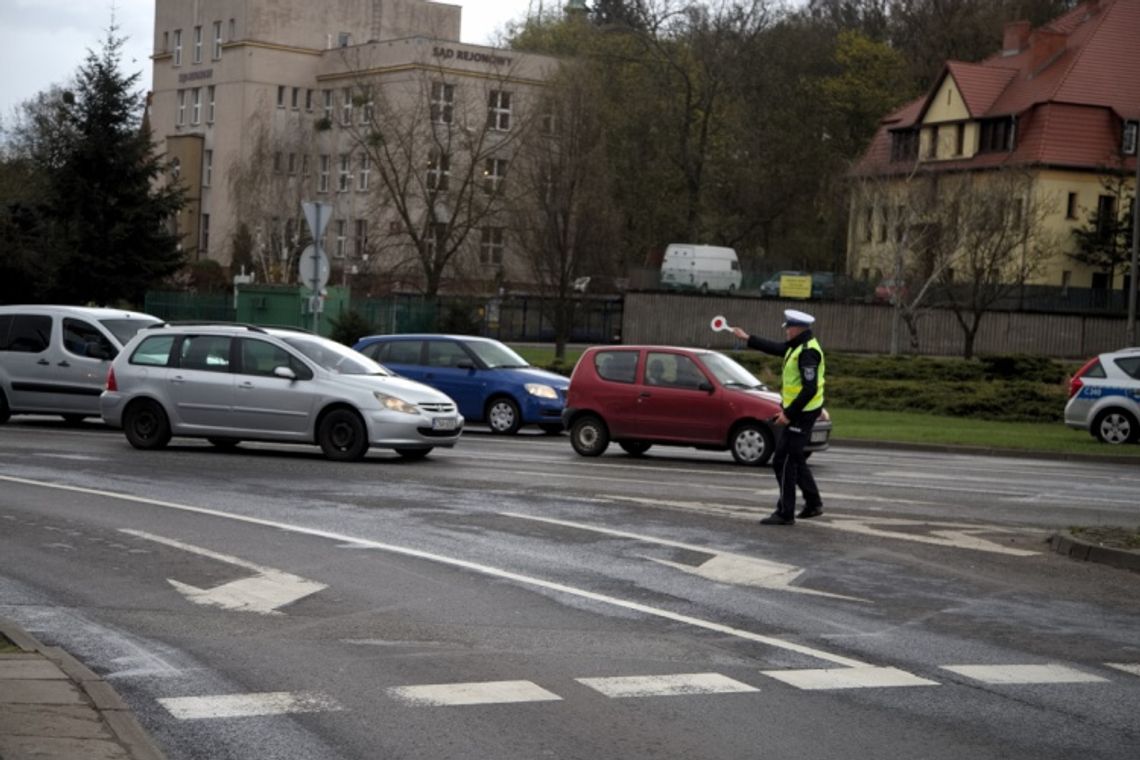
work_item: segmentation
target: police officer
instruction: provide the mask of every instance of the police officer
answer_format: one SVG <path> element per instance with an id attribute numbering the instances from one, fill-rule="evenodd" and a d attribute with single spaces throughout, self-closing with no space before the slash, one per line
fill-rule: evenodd
<path id="1" fill-rule="evenodd" d="M 826 365 L 821 345 L 810 330 L 815 317 L 801 311 L 789 309 L 784 311 L 784 327 L 787 340 L 782 343 L 752 336 L 740 328 L 733 328 L 734 334 L 751 348 L 784 358 L 781 383 L 782 409 L 774 422 L 785 427 L 775 447 L 773 465 L 780 489 L 780 496 L 775 513 L 760 522 L 765 525 L 794 525 L 797 484 L 803 494 L 805 505 L 797 517 L 803 519 L 817 517 L 823 512 L 821 495 L 806 461 L 804 449 L 810 439 L 812 429 L 823 408 Z"/>

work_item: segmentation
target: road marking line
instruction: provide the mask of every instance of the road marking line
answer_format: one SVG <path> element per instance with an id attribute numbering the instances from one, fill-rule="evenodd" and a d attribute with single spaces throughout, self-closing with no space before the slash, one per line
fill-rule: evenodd
<path id="1" fill-rule="evenodd" d="M 855 534 L 894 539 L 947 547 L 974 550 L 1019 557 L 1037 556 L 1040 552 L 1007 547 L 971 534 L 970 530 L 944 530 L 932 531 L 934 536 L 927 536 L 884 530 L 871 526 L 875 524 L 909 525 L 916 526 L 928 525 L 920 521 L 861 519 L 843 519 L 817 520 L 812 523 L 823 527 Z"/>
<path id="2" fill-rule="evenodd" d="M 562 701 L 561 697 L 529 681 L 480 682 L 393 687 L 386 690 L 389 695 L 406 703 L 418 706 L 458 706 L 556 701 Z"/>
<path id="3" fill-rule="evenodd" d="M 325 589 L 326 585 L 275 569 L 261 566 L 245 560 L 167 538 L 132 529 L 121 529 L 120 532 L 250 570 L 258 574 L 253 577 L 238 579 L 213 588 L 203 589 L 171 579 L 166 580 L 190 601 L 198 604 L 236 611 L 244 611 L 270 615 L 282 615 L 277 609 Z"/>
<path id="4" fill-rule="evenodd" d="M 252 525 L 260 525 L 298 534 L 324 538 L 433 562 L 621 608 L 797 653 L 847 667 L 866 667 L 867 663 L 803 645 L 632 601 L 622 599 L 477 563 L 415 549 L 264 519 L 232 514 L 216 510 L 106 491 L 5 476 L 0 476 L 1 481 L 97 496 L 221 518 Z"/>
<path id="5" fill-rule="evenodd" d="M 670 675 L 622 677 L 584 678 L 575 679 L 580 683 L 611 698 L 704 695 L 709 694 L 758 692 L 758 688 L 748 685 L 717 673 L 698 673 Z"/>
<path id="6" fill-rule="evenodd" d="M 1140 676 L 1140 663 L 1105 663 L 1107 666 L 1133 675 Z"/>
<path id="7" fill-rule="evenodd" d="M 994 685 L 1012 684 L 1094 683 L 1107 681 L 1107 679 L 1060 664 L 1047 664 L 1045 665 L 965 665 L 943 666 L 941 668 L 975 680 Z"/>
<path id="8" fill-rule="evenodd" d="M 938 686 L 938 682 L 919 677 L 892 667 L 860 667 L 856 668 L 800 670 L 761 671 L 766 675 L 803 690 L 826 690 L 872 688 L 887 688 L 921 686 Z"/>
<path id="9" fill-rule="evenodd" d="M 180 720 L 194 720 L 267 716 L 302 713 L 338 711 L 343 709 L 335 700 L 326 695 L 314 692 L 271 692 L 231 695 L 220 695 L 196 697 L 162 698 L 157 700 L 171 715 Z"/>

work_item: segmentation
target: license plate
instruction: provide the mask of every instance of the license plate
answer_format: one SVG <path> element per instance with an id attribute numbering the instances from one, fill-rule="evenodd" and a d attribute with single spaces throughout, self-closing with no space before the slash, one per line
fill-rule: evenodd
<path id="1" fill-rule="evenodd" d="M 813 431 L 811 435 L 811 443 L 823 443 L 827 442 L 829 433 L 826 431 Z"/>
<path id="2" fill-rule="evenodd" d="M 438 431 L 443 431 L 456 430 L 458 421 L 457 418 L 434 418 L 432 422 L 432 429 Z"/>

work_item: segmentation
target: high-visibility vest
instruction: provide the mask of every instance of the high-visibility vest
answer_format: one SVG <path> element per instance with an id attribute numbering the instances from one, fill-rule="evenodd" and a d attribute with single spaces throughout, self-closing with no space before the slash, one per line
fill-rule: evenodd
<path id="1" fill-rule="evenodd" d="M 811 348 L 819 352 L 821 359 L 818 369 L 816 393 L 804 408 L 804 411 L 812 411 L 822 408 L 824 401 L 825 369 L 825 363 L 823 351 L 817 339 L 813 337 L 809 341 L 787 351 L 784 360 L 782 376 L 782 403 L 785 408 L 789 407 L 799 395 L 804 387 L 798 363 L 799 356 L 805 348 Z"/>

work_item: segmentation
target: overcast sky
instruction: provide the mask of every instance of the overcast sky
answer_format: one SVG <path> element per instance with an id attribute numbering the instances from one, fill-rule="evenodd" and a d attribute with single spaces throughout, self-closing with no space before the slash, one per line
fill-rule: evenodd
<path id="1" fill-rule="evenodd" d="M 125 73 L 142 72 L 141 87 L 149 90 L 151 78 L 151 42 L 153 38 L 154 0 L 0 0 L 0 124 L 10 125 L 13 109 L 50 85 L 67 83 L 84 60 L 88 49 L 99 50 L 114 11 L 122 35 L 129 38 L 123 51 L 122 65 Z M 461 40 L 468 43 L 486 44 L 510 22 L 524 18 L 531 3 L 538 9 L 539 0 L 448 0 L 463 7 Z"/>

